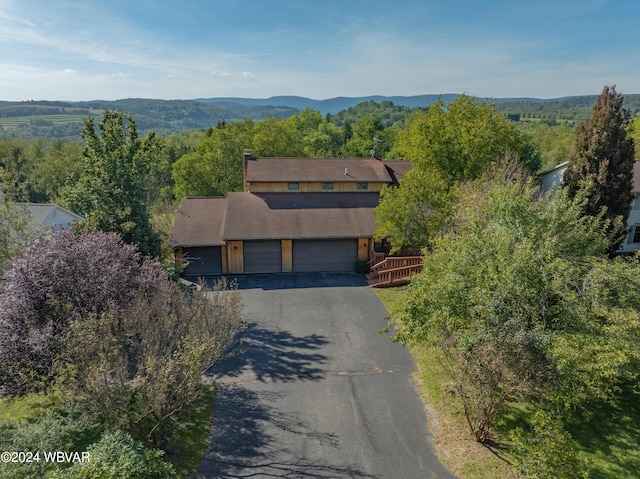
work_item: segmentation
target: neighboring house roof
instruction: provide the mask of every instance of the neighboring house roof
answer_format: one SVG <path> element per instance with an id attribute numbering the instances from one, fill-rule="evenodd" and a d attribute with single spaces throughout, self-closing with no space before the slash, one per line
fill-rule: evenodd
<path id="1" fill-rule="evenodd" d="M 49 226 L 69 227 L 74 221 L 82 221 L 83 217 L 63 207 L 53 204 L 45 204 L 29 203 L 25 205 L 36 223 Z"/>
<path id="2" fill-rule="evenodd" d="M 547 169 L 539 173 L 538 176 L 540 178 L 543 191 L 555 191 L 562 183 L 563 175 L 569 164 L 569 162 L 567 161 Z M 640 193 L 640 161 L 635 161 L 633 167 L 633 180 L 632 189 L 633 193 Z"/>
<path id="3" fill-rule="evenodd" d="M 183 198 L 176 216 L 170 240 L 170 246 L 211 246 L 224 245 L 223 232 L 227 207 L 227 197 L 206 197 L 204 198 Z"/>
<path id="4" fill-rule="evenodd" d="M 378 159 L 360 158 L 251 158 L 246 161 L 246 181 L 251 182 L 379 182 L 392 183 L 392 178 L 384 163 Z"/>

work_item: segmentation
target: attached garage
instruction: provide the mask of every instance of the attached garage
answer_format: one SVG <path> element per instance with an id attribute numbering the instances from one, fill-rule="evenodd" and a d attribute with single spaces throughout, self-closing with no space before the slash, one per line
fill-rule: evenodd
<path id="1" fill-rule="evenodd" d="M 357 239 L 312 239 L 310 240 L 293 240 L 292 249 L 292 264 L 294 272 L 354 272 L 358 253 L 358 243 Z"/>
<path id="2" fill-rule="evenodd" d="M 201 247 L 183 248 L 182 252 L 183 258 L 188 264 L 183 274 L 184 276 L 195 277 L 214 275 L 222 274 L 223 270 L 222 265 L 221 246 L 209 246 L 207 247 Z"/>
<path id="3" fill-rule="evenodd" d="M 244 241 L 244 273 L 273 273 L 282 271 L 282 257 L 281 240 L 269 240 L 267 241 Z"/>

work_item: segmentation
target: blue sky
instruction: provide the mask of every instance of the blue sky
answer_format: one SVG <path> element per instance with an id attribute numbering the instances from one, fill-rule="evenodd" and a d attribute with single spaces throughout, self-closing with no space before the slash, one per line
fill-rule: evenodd
<path id="1" fill-rule="evenodd" d="M 476 96 L 553 98 L 574 95 L 599 94 L 605 84 L 616 84 L 620 93 L 640 93 L 640 3 L 636 0 L 537 0 L 533 1 L 469 0 L 207 0 L 0 0 L 0 100 L 70 100 L 113 99 L 137 97 L 171 99 L 229 96 L 264 98 L 277 95 L 298 95 L 318 99 L 347 96 L 465 93 Z"/>

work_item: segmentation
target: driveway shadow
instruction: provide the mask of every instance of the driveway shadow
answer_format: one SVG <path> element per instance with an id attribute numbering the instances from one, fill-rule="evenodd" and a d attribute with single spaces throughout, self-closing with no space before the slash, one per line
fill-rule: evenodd
<path id="1" fill-rule="evenodd" d="M 240 333 L 238 337 L 239 345 L 228 358 L 219 362 L 207 375 L 216 381 L 226 377 L 236 378 L 249 371 L 253 372 L 259 381 L 279 381 L 286 382 L 302 380 L 317 380 L 324 377 L 324 371 L 321 367 L 329 358 L 319 352 L 329 341 L 324 337 L 314 334 L 307 336 L 295 336 L 287 331 L 277 331 L 262 328 L 258 323 L 249 323 L 246 329 Z"/>
<path id="2" fill-rule="evenodd" d="M 210 433 L 209 441 L 210 447 L 201 465 L 197 479 L 218 478 L 274 477 L 317 478 L 368 478 L 373 479 L 379 477 L 363 472 L 356 466 L 330 464 L 323 460 L 312 461 L 300 457 L 293 464 L 290 452 L 282 449 L 276 436 L 284 434 L 293 434 L 297 441 L 315 442 L 328 450 L 340 448 L 339 439 L 335 434 L 315 432 L 306 422 L 292 414 L 285 414 L 277 410 L 275 404 L 282 395 L 278 392 L 252 391 L 240 385 L 225 384 L 220 386 L 216 404 L 216 411 Z"/>

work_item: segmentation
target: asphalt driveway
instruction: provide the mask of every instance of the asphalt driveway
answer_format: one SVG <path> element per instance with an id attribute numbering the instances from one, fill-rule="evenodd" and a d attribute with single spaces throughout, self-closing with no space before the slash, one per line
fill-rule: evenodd
<path id="1" fill-rule="evenodd" d="M 424 410 L 411 377 L 416 368 L 409 352 L 378 331 L 385 323 L 386 310 L 359 275 L 299 274 L 278 274 L 240 277 L 240 286 L 248 328 L 242 335 L 243 352 L 219 364 L 210 375 L 221 385 L 211 430 L 209 447 L 199 473 L 198 478 L 407 478 L 452 478 L 435 456 Z"/>

